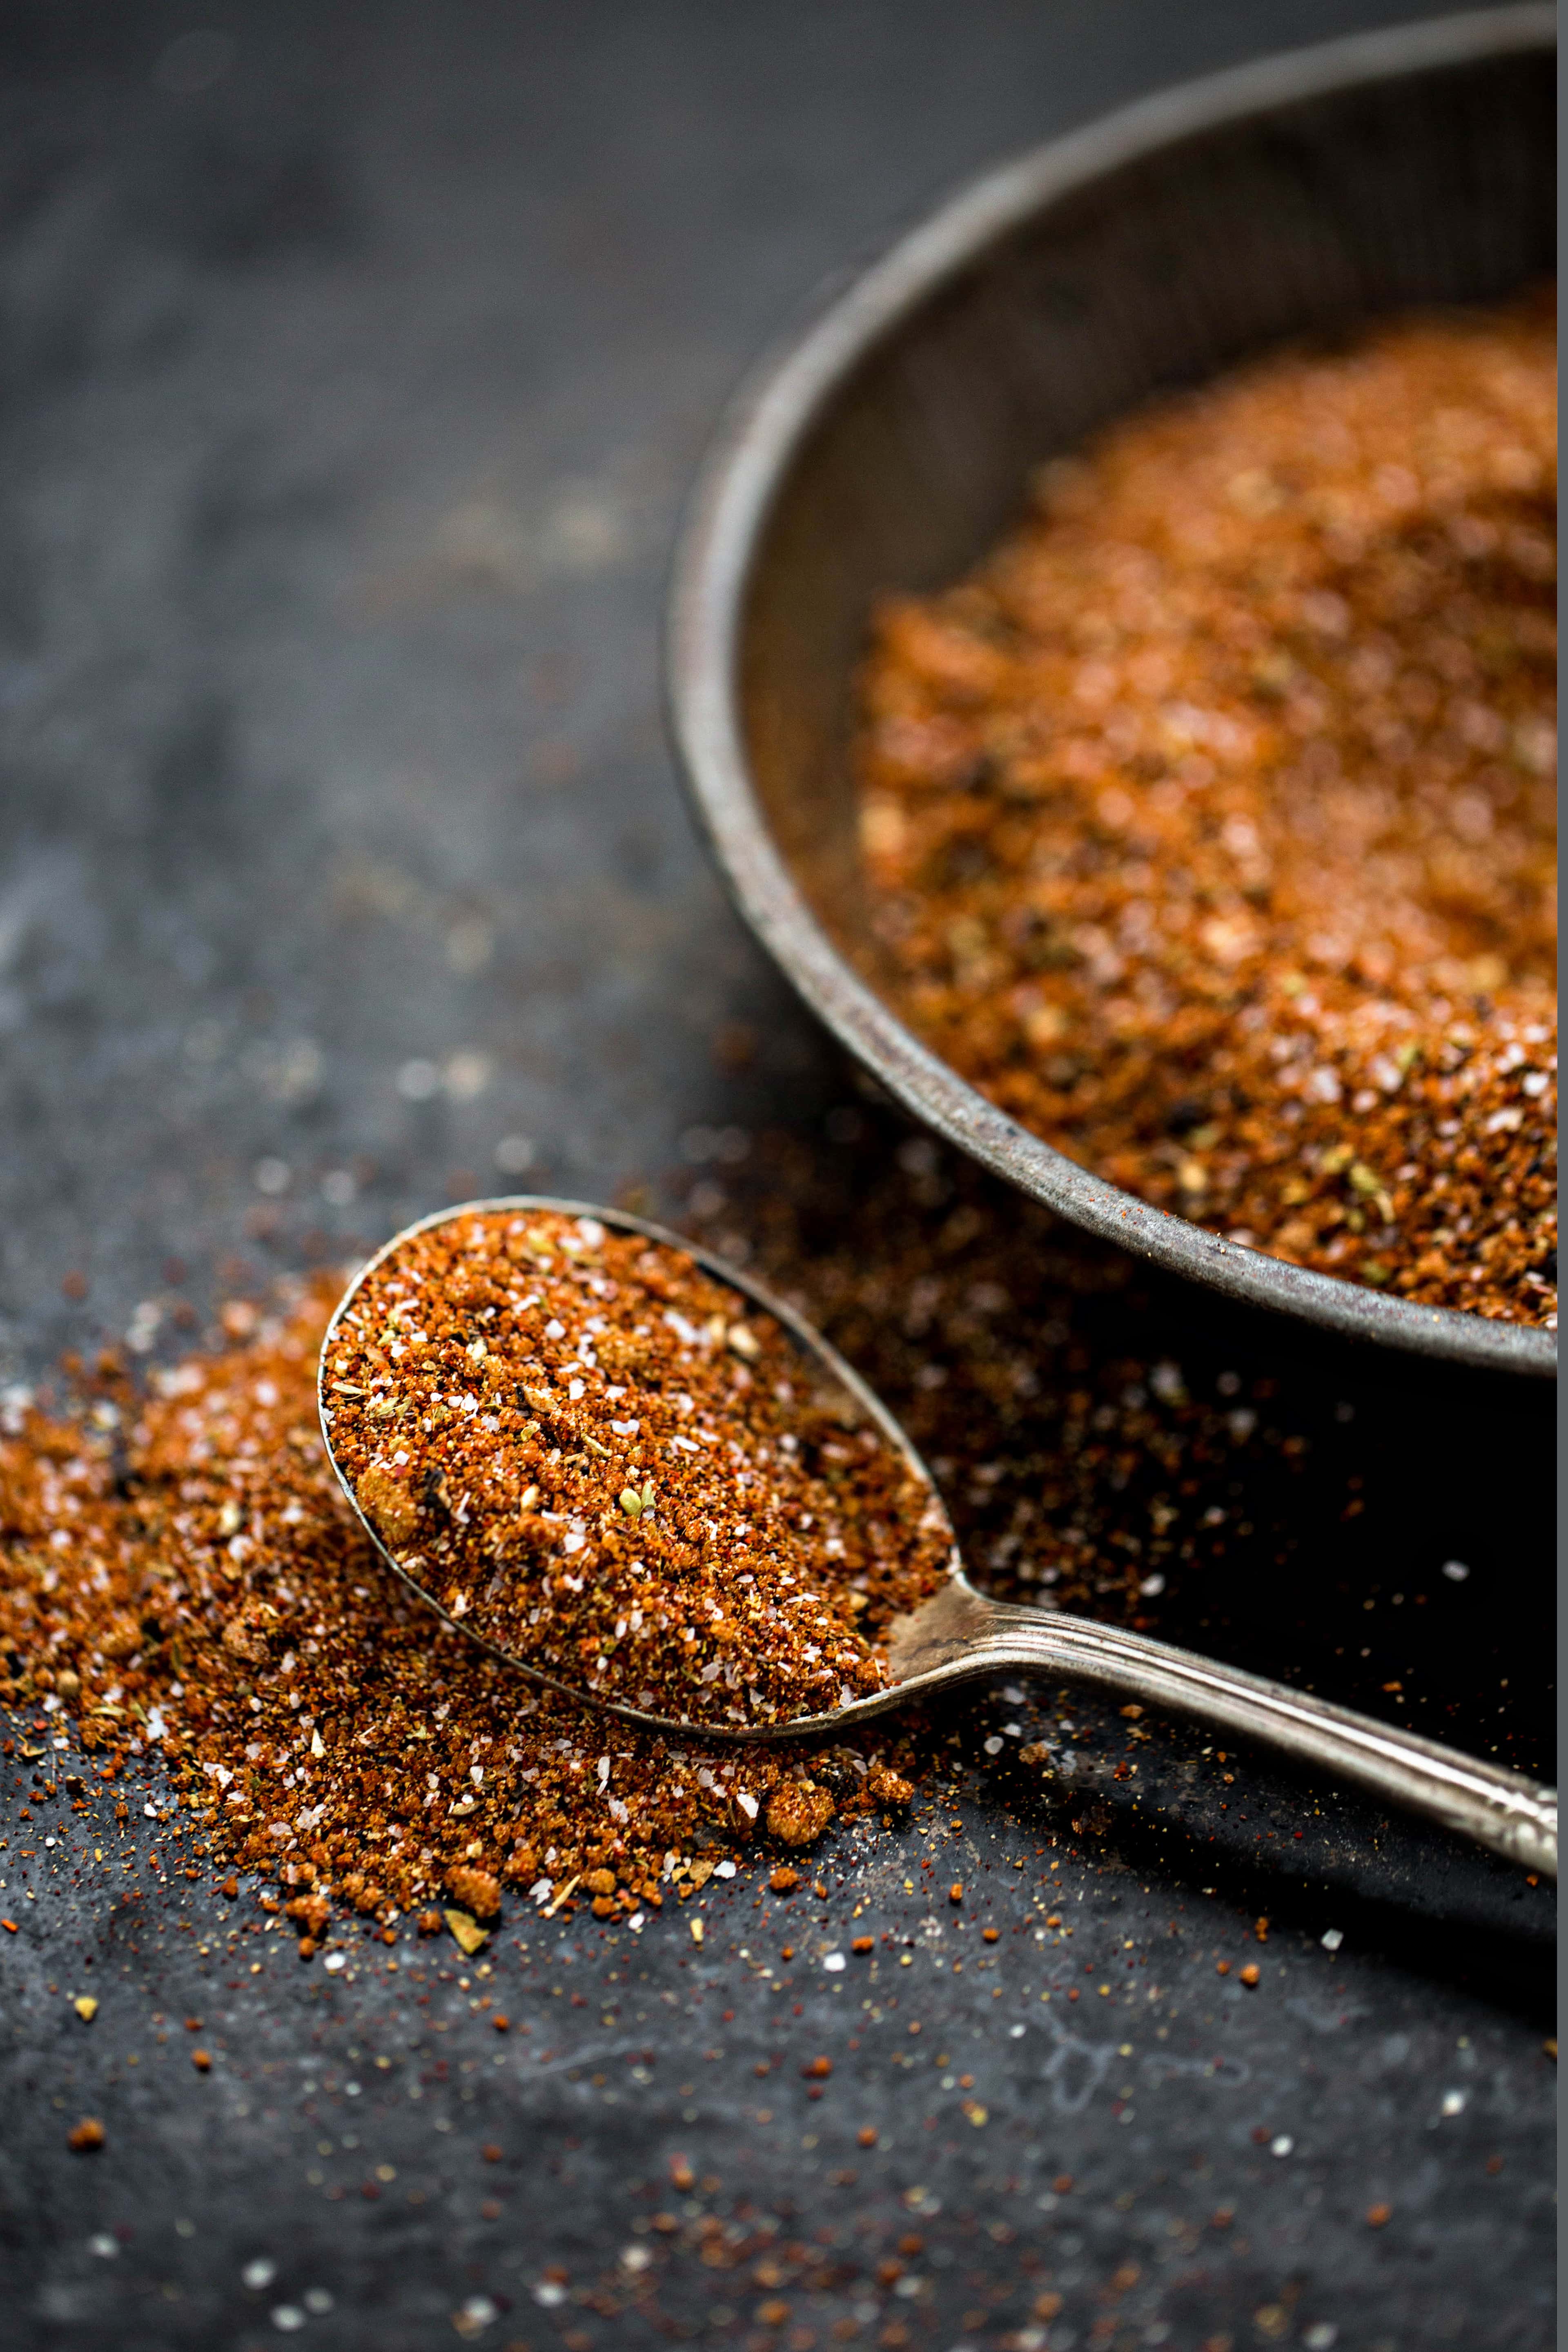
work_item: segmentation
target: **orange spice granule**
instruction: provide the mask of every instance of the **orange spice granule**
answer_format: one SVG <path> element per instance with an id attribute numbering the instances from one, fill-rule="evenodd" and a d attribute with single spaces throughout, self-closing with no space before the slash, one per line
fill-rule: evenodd
<path id="1" fill-rule="evenodd" d="M 1546 294 L 1498 310 L 1394 321 L 1340 351 L 1279 355 L 1112 425 L 1079 457 L 1041 469 L 1029 518 L 968 581 L 943 594 L 884 606 L 862 682 L 861 831 L 877 937 L 896 1000 L 927 1042 L 1021 1122 L 1130 1191 L 1272 1255 L 1428 1303 L 1552 1325 L 1555 1308 L 1555 341 Z"/>

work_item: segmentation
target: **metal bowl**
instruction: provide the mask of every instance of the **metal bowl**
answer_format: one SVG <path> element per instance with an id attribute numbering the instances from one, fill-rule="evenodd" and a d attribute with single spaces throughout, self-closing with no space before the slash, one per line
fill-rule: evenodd
<path id="1" fill-rule="evenodd" d="M 676 567 L 669 623 L 668 681 L 674 734 L 694 802 L 741 912 L 809 1005 L 904 1108 L 982 1164 L 1080 1225 L 1220 1291 L 1342 1333 L 1459 1363 L 1552 1375 L 1555 1338 L 1540 1328 L 1416 1305 L 1241 1247 L 1110 1185 L 1005 1116 L 915 1037 L 882 993 L 863 902 L 848 747 L 852 681 L 872 604 L 889 590 L 926 590 L 957 577 L 997 539 L 1019 507 L 1030 467 L 1160 388 L 1195 382 L 1286 335 L 1334 330 L 1413 304 L 1498 299 L 1554 268 L 1554 17 L 1550 7 L 1517 5 L 1334 42 L 1199 81 L 1138 104 L 991 171 L 905 237 L 742 389 L 700 481 Z"/>

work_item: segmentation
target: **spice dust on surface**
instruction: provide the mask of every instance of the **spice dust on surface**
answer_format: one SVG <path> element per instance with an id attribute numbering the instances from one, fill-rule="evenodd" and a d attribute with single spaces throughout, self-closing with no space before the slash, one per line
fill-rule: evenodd
<path id="1" fill-rule="evenodd" d="M 499 1910 L 646 1924 L 722 1872 L 754 1870 L 780 1892 L 801 1882 L 791 1863 L 847 1824 L 897 1835 L 915 1788 L 947 1771 L 969 1716 L 904 1712 L 829 1742 L 763 1747 L 654 1738 L 531 1685 L 414 1599 L 366 1536 L 328 1463 L 315 1409 L 317 1357 L 341 1283 L 323 1274 L 284 1286 L 268 1307 L 232 1300 L 210 1345 L 133 1385 L 110 1358 L 99 1364 L 81 1412 L 54 1412 L 13 1392 L 0 1406 L 0 1702 L 67 1727 L 102 1774 L 155 1759 L 188 1827 L 187 1855 L 280 1892 L 307 1958 L 344 1915 L 390 1929 L 398 1914 L 474 1939 Z M 728 1191 L 700 1185 L 687 1211 L 723 1256 L 744 1261 L 829 1336 L 894 1410 L 933 1470 L 975 1580 L 1000 1597 L 1045 1601 L 1133 1626 L 1209 1644 L 1211 1598 L 1225 1613 L 1264 1588 L 1279 1599 L 1297 1670 L 1376 1710 L 1411 1700 L 1410 1657 L 1375 1639 L 1361 1668 L 1332 1645 L 1346 1606 L 1363 1625 L 1360 1576 L 1376 1591 L 1387 1533 L 1362 1512 L 1358 1427 L 1264 1372 L 1245 1376 L 1205 1358 L 1177 1314 L 1152 1310 L 1131 1264 L 876 1113 L 840 1108 L 826 1147 L 770 1130 Z M 1538 1771 L 1533 1733 L 1501 1704 L 1485 1717 L 1497 1752 Z M 1020 1741 L 1016 1767 L 1032 1776 L 1048 1767 Z M 1021 1727 L 1005 1723 L 985 1741 L 988 1759 Z"/>
<path id="2" fill-rule="evenodd" d="M 354 1519 L 328 1461 L 315 1416 L 316 1357 L 340 1285 L 321 1276 L 293 1286 L 270 1314 L 237 1302 L 241 1343 L 154 1373 L 145 1396 L 125 1395 L 124 1455 L 92 1424 L 16 1407 L 0 1444 L 0 1697 L 62 1705 L 90 1754 L 156 1749 L 215 1866 L 240 1866 L 282 1882 L 303 1944 L 313 1950 L 334 1905 L 382 1920 L 450 1895 L 469 1916 L 494 1911 L 508 1887 L 554 1912 L 588 1903 L 597 1916 L 640 1918 L 758 1835 L 784 1847 L 815 1843 L 834 1819 L 907 1803 L 910 1786 L 893 1767 L 910 1737 L 904 1726 L 806 1751 L 681 1749 L 535 1689 L 409 1596 Z"/>
<path id="3" fill-rule="evenodd" d="M 962 585 L 882 608 L 861 685 L 860 823 L 878 950 L 891 992 L 926 1043 L 1026 1126 L 1138 1195 L 1270 1255 L 1433 1305 L 1555 1325 L 1555 348 L 1551 289 L 1500 310 L 1394 320 L 1339 352 L 1278 355 L 1110 426 L 1080 456 L 1041 469 L 1029 519 Z"/>
<path id="4" fill-rule="evenodd" d="M 678 1721 L 755 1726 L 827 1713 L 886 1686 L 889 1675 L 876 1643 L 891 1618 L 931 1594 L 946 1577 L 952 1538 L 942 1513 L 906 1463 L 781 1324 L 684 1254 L 645 1237 L 552 1211 L 473 1210 L 414 1233 L 366 1271 L 331 1338 L 322 1376 L 333 1451 L 369 1519 L 400 1566 L 455 1622 L 574 1685 Z"/>

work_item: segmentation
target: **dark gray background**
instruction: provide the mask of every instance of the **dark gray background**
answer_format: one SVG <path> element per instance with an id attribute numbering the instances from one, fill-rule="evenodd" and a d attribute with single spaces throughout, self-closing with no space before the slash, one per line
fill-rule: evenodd
<path id="1" fill-rule="evenodd" d="M 343 1253 L 447 1197 L 512 1184 L 502 1139 L 532 1144 L 529 1183 L 678 1212 L 717 1130 L 817 1138 L 849 1082 L 730 917 L 686 821 L 661 736 L 657 671 L 661 587 L 682 491 L 735 375 L 820 285 L 975 167 L 1165 80 L 1406 13 L 1353 5 L 297 5 L 10 7 L 0 25 L 1 1054 L 5 1085 L 0 1384 L 105 1333 L 163 1353 L 224 1286 Z M 1202 1743 L 1178 1735 L 1149 1762 L 1182 1832 L 1156 1853 L 1106 1780 L 1103 1853 L 1063 1865 L 1083 1950 L 1147 1960 L 1137 2024 L 1047 2031 L 1031 1943 L 1000 1946 L 996 1982 L 951 1972 L 894 1845 L 839 1851 L 844 1883 L 781 2006 L 742 1958 L 751 1889 L 710 1905 L 706 1961 L 667 1917 L 628 1955 L 593 1935 L 495 1955 L 511 2015 L 555 2023 L 559 2065 L 507 2058 L 451 1981 L 419 2017 L 451 2029 L 418 2058 L 364 1948 L 349 1982 L 279 1960 L 216 1979 L 192 1948 L 218 1910 L 203 1882 L 123 1912 L 50 1875 L 10 1882 L 5 2163 L 8 2340 L 155 2347 L 273 2342 L 275 2305 L 305 2311 L 303 2341 L 403 2347 L 452 2341 L 454 2312 L 484 2345 L 747 2340 L 763 2289 L 633 2223 L 667 2204 L 671 2152 L 689 2154 L 703 2210 L 776 2210 L 842 2273 L 791 2286 L 784 2341 L 999 2345 L 1017 2336 L 1047 2273 L 1066 2300 L 1052 2347 L 1294 2343 L 1377 2352 L 1544 2345 L 1550 2333 L 1550 1906 L 1504 1870 L 1346 1807 L 1271 1879 L 1189 1769 Z M 1504 1675 L 1518 1760 L 1544 1767 L 1545 1400 L 1359 1360 L 1157 1286 L 1124 1302 L 1206 1363 L 1274 1379 L 1369 1501 L 1353 1531 L 1321 1514 L 1343 1633 L 1371 1591 L 1462 1553 L 1471 1581 L 1434 1591 L 1426 1670 L 1459 1706 L 1454 1734 L 1488 1745 Z M 852 1896 L 913 1945 L 923 2028 L 918 2068 L 845 2048 L 859 1983 L 815 1965 Z M 956 1874 L 1029 1857 L 1065 1824 L 991 1771 L 981 1742 L 1011 1703 L 979 1697 L 951 1718 L 967 1770 Z M 577 2304 L 628 2243 L 657 2247 L 660 2318 Z M 1258 1910 L 1273 1915 L 1266 2001 L 1213 1976 Z M 1236 1653 L 1282 1668 L 1267 1605 L 1227 1595 Z M 932 2077 L 938 2048 L 973 2073 L 991 2121 L 973 2129 Z M 221 2039 L 216 2076 L 197 2085 L 177 2026 L 192 2011 Z M 1306 1792 L 1263 1774 L 1256 1818 L 1308 1822 Z M 916 2293 L 877 2284 L 873 2265 L 914 2227 Z M 68 2157 L 64 2129 L 84 2109 L 110 2125 L 100 2158 Z M 834 2050 L 834 2086 L 811 2106 L 795 2060 Z M 735 1021 L 763 1041 L 742 1071 L 712 1047 Z M 91 1983 L 105 2005 L 88 2035 L 65 2000 Z M 533 2295 L 549 2263 L 571 2272 L 564 2304 Z M 778 2046 L 791 2062 L 758 2090 L 748 2061 Z"/>

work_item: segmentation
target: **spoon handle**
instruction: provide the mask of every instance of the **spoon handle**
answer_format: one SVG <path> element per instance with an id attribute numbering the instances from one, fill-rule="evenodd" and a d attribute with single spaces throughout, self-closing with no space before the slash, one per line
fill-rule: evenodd
<path id="1" fill-rule="evenodd" d="M 1094 1684 L 1266 1745 L 1372 1790 L 1388 1801 L 1463 1834 L 1501 1855 L 1555 1881 L 1557 1792 L 1500 1766 L 1472 1759 L 1399 1727 L 1386 1725 L 1312 1696 L 1120 1628 L 1027 1607 L 989 1601 L 964 1645 L 968 1670 L 1020 1669 Z"/>

